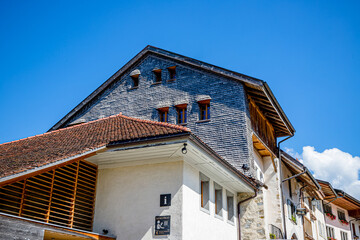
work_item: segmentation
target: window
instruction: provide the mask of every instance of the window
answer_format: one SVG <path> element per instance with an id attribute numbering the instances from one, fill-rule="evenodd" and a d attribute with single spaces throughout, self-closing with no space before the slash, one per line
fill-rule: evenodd
<path id="1" fill-rule="evenodd" d="M 227 191 L 226 194 L 227 192 L 227 206 L 228 216 L 228 220 L 233 222 L 234 220 L 234 195 L 231 193 Z"/>
<path id="2" fill-rule="evenodd" d="M 168 68 L 169 76 L 169 80 L 175 80 L 176 78 L 176 66 L 173 66 Z"/>
<path id="3" fill-rule="evenodd" d="M 205 209 L 209 210 L 209 178 L 204 175 L 205 174 L 200 173 L 200 184 L 201 202 L 201 207 Z"/>
<path id="4" fill-rule="evenodd" d="M 319 231 L 319 235 L 324 238 L 326 238 L 325 228 L 324 224 L 323 224 L 318 220 Z"/>
<path id="5" fill-rule="evenodd" d="M 324 209 L 324 213 L 332 213 L 332 209 L 330 204 L 324 204 L 323 209 Z"/>
<path id="6" fill-rule="evenodd" d="M 222 187 L 218 184 L 214 182 L 215 204 L 215 214 L 221 216 L 222 216 L 222 211 L 223 207 L 222 200 Z"/>
<path id="7" fill-rule="evenodd" d="M 162 81 L 162 77 L 161 73 L 162 75 L 162 70 L 160 69 L 155 68 L 153 71 L 155 79 L 155 83 L 161 83 Z"/>
<path id="8" fill-rule="evenodd" d="M 292 200 L 292 190 L 291 179 L 289 180 L 288 181 L 289 195 Z M 290 177 L 289 175 L 288 177 Z"/>
<path id="9" fill-rule="evenodd" d="M 288 208 L 288 215 L 289 219 L 293 221 L 295 224 L 296 222 L 296 207 L 294 203 L 290 200 L 288 198 L 287 202 Z"/>
<path id="10" fill-rule="evenodd" d="M 169 107 L 164 107 L 166 108 L 160 108 L 158 109 L 159 115 L 159 121 L 162 122 L 168 122 L 168 117 Z"/>
<path id="11" fill-rule="evenodd" d="M 330 238 L 334 238 L 335 237 L 334 232 L 334 228 L 327 226 L 326 225 L 327 237 Z"/>
<path id="12" fill-rule="evenodd" d="M 199 120 L 206 120 L 210 119 L 210 100 L 203 100 L 205 101 L 200 101 L 198 102 L 199 106 Z"/>
<path id="13" fill-rule="evenodd" d="M 340 231 L 341 236 L 341 240 L 348 240 L 348 236 L 346 232 Z"/>
<path id="14" fill-rule="evenodd" d="M 177 112 L 177 123 L 179 124 L 183 124 L 187 123 L 187 104 L 181 104 L 183 105 L 178 105 L 176 106 Z"/>
<path id="15" fill-rule="evenodd" d="M 343 211 L 339 210 L 337 211 L 338 217 L 338 219 L 341 220 L 346 220 L 345 215 L 345 213 Z"/>
<path id="16" fill-rule="evenodd" d="M 139 84 L 139 75 L 133 75 L 131 76 L 133 83 L 133 88 L 137 88 Z"/>

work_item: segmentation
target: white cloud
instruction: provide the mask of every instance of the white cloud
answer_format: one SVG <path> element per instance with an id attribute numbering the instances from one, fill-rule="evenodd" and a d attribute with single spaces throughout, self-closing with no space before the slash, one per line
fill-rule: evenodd
<path id="1" fill-rule="evenodd" d="M 309 168 L 314 174 L 316 178 L 330 182 L 334 188 L 341 189 L 360 200 L 360 182 L 359 178 L 360 164 L 360 157 L 354 156 L 348 153 L 342 151 L 336 148 L 331 149 L 327 149 L 322 152 L 317 152 L 314 147 L 309 146 L 305 146 L 301 155 L 293 151 L 293 149 L 284 149 L 287 153 L 302 160 L 303 164 Z"/>

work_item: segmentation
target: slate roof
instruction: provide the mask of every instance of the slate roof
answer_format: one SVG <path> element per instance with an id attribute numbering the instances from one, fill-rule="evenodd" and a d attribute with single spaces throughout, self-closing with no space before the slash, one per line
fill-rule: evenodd
<path id="1" fill-rule="evenodd" d="M 141 139 L 162 136 L 176 135 L 183 133 L 190 133 L 190 130 L 185 127 L 171 124 L 133 118 L 119 114 L 82 124 L 68 127 L 8 143 L 0 144 L 0 178 L 18 173 L 71 157 L 105 146 L 112 142 Z"/>
<path id="2" fill-rule="evenodd" d="M 150 54 L 162 58 L 169 59 L 176 62 L 187 65 L 194 68 L 209 72 L 213 74 L 220 75 L 240 82 L 244 84 L 248 95 L 253 99 L 263 113 L 268 113 L 266 117 L 273 125 L 277 137 L 289 136 L 294 134 L 295 130 L 266 82 L 256 78 L 252 77 L 226 69 L 191 58 L 149 45 L 141 51 L 93 92 L 52 127 L 49 131 L 52 131 L 63 127 L 68 123 L 69 119 L 88 105 L 98 96 L 108 89 L 111 84 L 119 79 L 134 65 L 141 61 L 145 57 Z"/>

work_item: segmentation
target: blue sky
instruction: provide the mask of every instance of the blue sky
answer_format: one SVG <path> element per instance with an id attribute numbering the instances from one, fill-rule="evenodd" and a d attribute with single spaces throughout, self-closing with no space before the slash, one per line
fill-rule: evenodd
<path id="1" fill-rule="evenodd" d="M 144 47 L 149 44 L 265 80 L 269 85 L 297 131 L 295 137 L 283 144 L 301 155 L 303 146 L 312 146 L 319 152 L 329 149 L 337 148 L 354 156 L 360 156 L 360 149 L 358 145 L 360 110 L 358 93 L 360 85 L 360 1 L 354 1 L 191 1 L 0 1 L 0 106 L 1 110 L 0 127 L 0 143 L 6 142 L 42 133 L 46 131 Z"/>

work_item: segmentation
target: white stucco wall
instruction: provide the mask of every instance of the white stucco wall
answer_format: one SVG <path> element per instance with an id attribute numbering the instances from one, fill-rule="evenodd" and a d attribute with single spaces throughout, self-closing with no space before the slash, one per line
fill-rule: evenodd
<path id="1" fill-rule="evenodd" d="M 209 211 L 201 209 L 200 181 L 199 180 L 199 170 L 184 162 L 184 173 L 183 177 L 184 181 L 183 192 L 183 213 L 182 217 L 183 221 L 182 235 L 184 240 L 216 240 L 223 239 L 236 240 L 238 234 L 235 201 L 234 202 L 235 215 L 234 222 L 230 222 L 227 220 L 226 191 L 226 187 L 221 184 L 221 180 L 215 182 L 223 186 L 223 208 L 222 217 L 215 216 L 214 191 L 214 179 L 210 178 L 210 202 Z M 234 199 L 236 199 L 236 194 L 234 194 Z"/>
<path id="2" fill-rule="evenodd" d="M 154 230 L 155 216 L 167 215 L 171 215 L 171 234 L 164 239 L 182 239 L 182 200 L 183 162 L 166 163 L 142 165 L 109 169 L 100 169 L 98 173 L 98 179 L 93 230 L 101 233 L 103 229 L 108 229 L 110 234 L 117 236 L 117 240 L 161 239 L 165 237 L 154 236 Z M 160 207 L 160 194 L 166 194 L 170 192 L 172 198 L 170 207 Z"/>
<path id="3" fill-rule="evenodd" d="M 289 199 L 296 205 L 294 206 L 300 207 L 299 194 L 300 187 L 297 183 L 295 179 L 291 179 L 292 190 L 292 198 L 290 199 L 290 195 L 288 185 L 288 181 L 284 182 L 283 185 L 284 204 L 285 218 L 286 230 L 287 234 L 287 238 L 290 239 L 294 233 L 295 233 L 298 239 L 304 239 L 303 229 L 301 220 L 302 221 L 301 217 L 297 216 L 296 217 L 296 223 L 293 222 L 289 217 L 287 200 Z M 293 174 L 286 168 L 284 164 L 282 164 L 282 167 L 283 179 L 285 179 L 292 176 Z"/>

